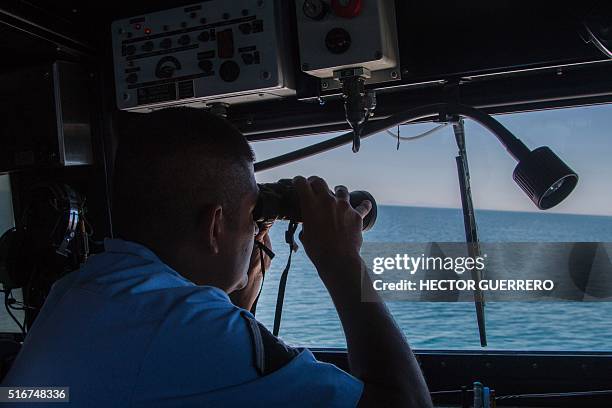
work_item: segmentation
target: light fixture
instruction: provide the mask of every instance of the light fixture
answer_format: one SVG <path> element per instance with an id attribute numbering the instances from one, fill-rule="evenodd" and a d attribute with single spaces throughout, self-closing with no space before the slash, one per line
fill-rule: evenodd
<path id="1" fill-rule="evenodd" d="M 564 200 L 574 189 L 578 181 L 578 175 L 570 168 L 549 148 L 544 146 L 536 149 L 532 151 L 518 163 L 513 173 L 513 179 L 530 198 L 536 205 L 539 209 L 546 210 L 555 206 Z"/>

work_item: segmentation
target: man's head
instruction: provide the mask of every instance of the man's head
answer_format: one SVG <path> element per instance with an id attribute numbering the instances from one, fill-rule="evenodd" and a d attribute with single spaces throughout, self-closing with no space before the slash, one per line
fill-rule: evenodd
<path id="1" fill-rule="evenodd" d="M 161 259 L 196 284 L 209 284 L 230 292 L 246 284 L 246 275 L 255 229 L 252 214 L 258 192 L 253 173 L 254 155 L 243 135 L 227 121 L 197 109 L 176 108 L 157 111 L 149 114 L 126 114 L 118 122 L 119 140 L 113 178 L 112 212 L 115 235 L 120 238 L 141 243 L 153 250 Z"/>

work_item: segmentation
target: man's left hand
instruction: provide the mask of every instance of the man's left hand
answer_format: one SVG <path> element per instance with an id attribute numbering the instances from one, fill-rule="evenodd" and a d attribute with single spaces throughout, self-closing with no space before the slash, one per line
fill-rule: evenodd
<path id="1" fill-rule="evenodd" d="M 255 244 L 251 255 L 249 269 L 247 273 L 248 281 L 245 287 L 239 290 L 232 292 L 229 296 L 231 301 L 237 306 L 245 309 L 251 311 L 254 303 L 258 296 L 263 282 L 263 275 L 261 266 L 261 255 L 263 252 L 265 270 L 268 271 L 271 264 L 271 258 Z M 267 247 L 271 249 L 271 242 L 268 233 L 270 226 L 266 226 L 259 230 L 254 239 L 260 242 Z"/>

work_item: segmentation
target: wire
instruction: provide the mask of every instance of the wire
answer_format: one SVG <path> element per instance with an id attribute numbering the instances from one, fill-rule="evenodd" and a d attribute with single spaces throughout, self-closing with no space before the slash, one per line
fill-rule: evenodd
<path id="1" fill-rule="evenodd" d="M 3 233 L 0 237 L 0 243 L 1 243 L 6 239 L 11 232 L 15 231 L 15 227 L 13 227 L 3 232 Z"/>
<path id="2" fill-rule="evenodd" d="M 255 245 L 258 247 L 260 259 L 260 264 L 262 279 L 258 293 L 255 299 L 250 311 L 255 317 L 257 304 L 262 292 L 265 279 L 266 272 L 264 255 L 264 251 L 261 245 Z M 256 240 L 255 239 L 255 243 L 263 244 Z"/>
<path id="3" fill-rule="evenodd" d="M 430 395 L 434 396 L 437 395 L 441 395 L 460 394 L 466 392 L 472 393 L 473 391 L 473 389 L 468 389 L 464 390 L 458 389 L 460 390 L 450 390 L 436 391 L 432 391 L 431 390 Z"/>
<path id="4" fill-rule="evenodd" d="M 27 309 L 32 310 L 38 310 L 37 308 L 27 305 L 23 302 L 17 300 L 13 295 L 12 290 L 9 290 L 9 307 L 13 310 L 17 310 L 22 311 Z"/>
<path id="5" fill-rule="evenodd" d="M 589 41 L 603 54 L 608 58 L 612 58 L 612 51 L 608 49 L 596 35 L 595 35 L 586 22 L 584 24 L 585 29 L 586 29 Z"/>
<path id="6" fill-rule="evenodd" d="M 559 392 L 554 392 L 530 394 L 515 394 L 496 396 L 496 400 L 528 399 L 534 399 L 561 398 L 584 397 L 591 397 L 612 395 L 612 390 L 591 390 L 587 391 Z M 464 390 L 445 390 L 443 391 L 434 391 L 430 392 L 431 396 L 461 394 Z M 473 393 L 473 389 L 467 389 L 466 392 Z"/>
<path id="7" fill-rule="evenodd" d="M 544 399 L 549 398 L 555 398 L 588 397 L 595 396 L 612 395 L 612 390 L 598 390 L 594 391 L 586 391 L 564 392 L 550 393 L 528 394 L 521 394 L 511 395 L 497 396 L 496 399 L 498 400 L 521 399 L 533 399 L 540 398 Z"/>
<path id="8" fill-rule="evenodd" d="M 396 134 L 388 130 L 385 132 L 394 138 L 403 141 L 412 141 L 420 139 L 435 133 L 439 131 L 448 126 L 448 122 L 443 124 L 439 125 L 434 128 L 420 134 L 413 136 L 407 137 L 401 136 L 399 132 Z"/>
<path id="9" fill-rule="evenodd" d="M 13 313 L 9 305 L 9 294 L 12 292 L 9 290 L 4 290 L 4 302 L 6 310 L 9 315 L 14 321 L 18 326 L 24 337 L 25 337 L 26 333 L 24 326 L 17 318 Z"/>

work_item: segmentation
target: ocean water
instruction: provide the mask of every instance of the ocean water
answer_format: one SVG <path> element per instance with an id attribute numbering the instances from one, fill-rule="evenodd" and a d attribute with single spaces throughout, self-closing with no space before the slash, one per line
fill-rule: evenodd
<path id="1" fill-rule="evenodd" d="M 488 302 L 486 308 L 488 350 L 525 350 L 612 351 L 612 302 Z M 294 345 L 317 347 L 347 347 L 340 323 L 330 298 L 304 251 L 300 249 L 294 256 L 287 284 L 280 335 L 287 342 Z M 538 213 L 526 213 L 476 210 L 480 241 L 485 242 L 612 242 L 612 217 Z M 414 349 L 451 350 L 479 349 L 480 345 L 474 307 L 471 303 L 388 302 L 388 307 Z M 364 235 L 364 242 L 438 242 L 465 241 L 462 210 L 454 209 L 380 206 L 376 226 Z M 284 241 L 285 222 L 279 222 L 271 229 L 272 246 L 277 255 L 268 271 L 257 310 L 257 318 L 272 329 L 279 278 L 287 259 L 288 249 Z"/>

